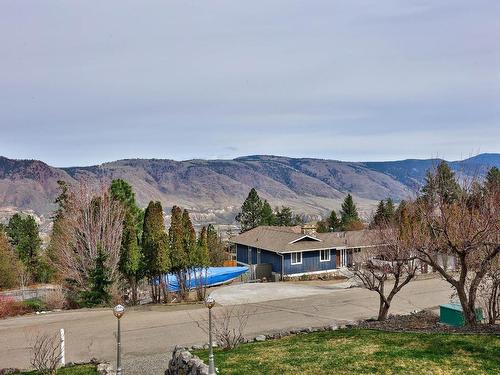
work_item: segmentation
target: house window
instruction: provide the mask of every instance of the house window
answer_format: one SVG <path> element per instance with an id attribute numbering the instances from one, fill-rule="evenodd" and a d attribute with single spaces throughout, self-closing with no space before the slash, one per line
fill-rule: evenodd
<path id="1" fill-rule="evenodd" d="M 293 265 L 302 264 L 302 252 L 298 252 L 294 253 L 291 253 L 291 264 Z"/>
<path id="2" fill-rule="evenodd" d="M 330 261 L 330 251 L 329 249 L 327 250 L 320 250 L 320 262 L 326 262 Z"/>

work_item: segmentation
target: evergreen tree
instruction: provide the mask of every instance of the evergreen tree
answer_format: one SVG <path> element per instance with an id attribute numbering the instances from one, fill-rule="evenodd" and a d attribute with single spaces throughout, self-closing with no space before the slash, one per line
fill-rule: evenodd
<path id="1" fill-rule="evenodd" d="M 450 168 L 446 161 L 441 161 L 438 166 L 435 172 L 428 171 L 425 180 L 425 185 L 422 189 L 424 199 L 430 203 L 435 203 L 438 198 L 446 203 L 450 203 L 458 199 L 461 189 L 455 177 L 455 174 Z"/>
<path id="2" fill-rule="evenodd" d="M 146 271 L 152 286 L 153 302 L 157 303 L 161 301 L 161 293 L 163 292 L 165 300 L 167 296 L 166 286 L 164 282 L 164 276 L 170 269 L 169 247 L 168 238 L 165 228 L 161 203 L 151 201 L 148 206 L 145 212 L 142 241 L 142 245 L 144 256 Z"/>
<path id="3" fill-rule="evenodd" d="M 187 266 L 184 271 L 197 267 L 202 266 L 203 261 L 202 256 L 198 251 L 199 249 L 197 240 L 196 236 L 196 232 L 190 218 L 188 211 L 185 208 L 182 215 L 183 237 L 183 241 L 184 251 L 187 256 L 188 262 Z"/>
<path id="4" fill-rule="evenodd" d="M 341 224 L 343 230 L 348 230 L 353 227 L 357 226 L 357 223 L 361 223 L 359 217 L 356 206 L 353 199 L 351 194 L 348 194 L 344 200 L 341 207 Z"/>
<path id="5" fill-rule="evenodd" d="M 237 215 L 236 219 L 241 225 L 241 231 L 242 233 L 249 230 L 254 228 L 260 225 L 262 221 L 262 215 L 263 203 L 254 187 L 252 188 L 242 206 L 242 211 Z"/>
<path id="6" fill-rule="evenodd" d="M 373 227 L 380 225 L 385 222 L 386 218 L 386 206 L 384 200 L 381 200 L 378 205 L 374 216 L 373 217 L 372 222 L 370 226 Z"/>
<path id="7" fill-rule="evenodd" d="M 140 236 L 141 237 L 143 221 L 143 212 L 137 205 L 135 199 L 135 195 L 131 186 L 124 180 L 119 179 L 113 180 L 110 189 L 112 198 L 122 203 L 125 210 L 122 235 L 122 240 L 120 253 L 119 270 L 126 279 L 132 291 L 132 303 L 137 304 L 137 283 L 143 277 L 144 269 L 142 262 L 143 258 Z"/>
<path id="8" fill-rule="evenodd" d="M 67 211 L 68 206 L 69 202 L 69 187 L 66 182 L 62 180 L 58 180 L 57 182 L 60 192 L 56 198 L 54 202 L 57 206 L 57 208 L 53 216 L 54 222 L 62 219 L 65 211 Z"/>
<path id="9" fill-rule="evenodd" d="M 488 172 L 486 176 L 486 180 L 485 185 L 488 190 L 496 192 L 500 192 L 500 170 L 496 167 L 492 167 Z"/>
<path id="10" fill-rule="evenodd" d="M 330 231 L 327 220 L 322 220 L 317 222 L 316 231 L 319 233 L 325 233 L 330 232 Z"/>
<path id="11" fill-rule="evenodd" d="M 281 226 L 293 226 L 294 224 L 294 220 L 293 213 L 290 207 L 284 206 L 280 207 L 282 209 L 276 208 L 276 225 Z"/>
<path id="12" fill-rule="evenodd" d="M 133 217 L 135 221 L 136 231 L 139 237 L 141 236 L 142 228 L 144 217 L 144 211 L 140 208 L 138 206 L 136 202 L 135 194 L 131 185 L 126 181 L 122 179 L 116 179 L 112 181 L 110 189 L 112 198 L 123 203 L 125 207 L 129 210 Z"/>
<path id="13" fill-rule="evenodd" d="M 111 297 L 109 292 L 109 288 L 112 283 L 108 270 L 105 264 L 108 256 L 99 245 L 97 258 L 95 260 L 95 265 L 89 275 L 89 281 L 91 285 L 90 290 L 82 292 L 82 298 L 84 306 L 90 307 L 109 304 Z"/>
<path id="14" fill-rule="evenodd" d="M 10 242 L 15 249 L 19 258 L 27 268 L 31 276 L 37 281 L 42 282 L 46 282 L 44 275 L 45 270 L 44 270 L 40 261 L 40 254 L 42 241 L 39 235 L 39 227 L 32 215 L 24 217 L 16 213 L 9 221 L 7 228 L 7 233 L 10 238 Z"/>
<path id="15" fill-rule="evenodd" d="M 21 271 L 24 266 L 18 258 L 13 247 L 11 245 L 8 240 L 6 233 L 0 228 L 0 289 L 11 288 L 18 286 L 18 277 Z"/>
<path id="16" fill-rule="evenodd" d="M 334 232 L 339 231 L 341 228 L 341 223 L 336 214 L 335 210 L 332 210 L 332 211 L 328 219 L 327 219 L 329 231 Z"/>
<path id="17" fill-rule="evenodd" d="M 207 228 L 207 243 L 209 254 L 210 264 L 213 266 L 223 266 L 224 261 L 227 259 L 227 254 L 226 247 L 223 242 L 221 237 L 218 234 L 215 228 L 212 224 L 209 224 Z"/>
<path id="18" fill-rule="evenodd" d="M 395 216 L 395 206 L 393 201 L 390 197 L 386 200 L 385 209 L 385 217 L 387 221 L 393 221 Z"/>
<path id="19" fill-rule="evenodd" d="M 201 231 L 198 239 L 197 250 L 196 261 L 194 265 L 197 267 L 208 267 L 210 264 L 209 254 L 208 239 L 208 232 L 207 227 L 204 226 Z"/>
<path id="20" fill-rule="evenodd" d="M 262 207 L 261 216 L 261 220 L 260 225 L 272 226 L 276 224 L 276 216 L 267 200 L 266 199 L 263 203 Z"/>

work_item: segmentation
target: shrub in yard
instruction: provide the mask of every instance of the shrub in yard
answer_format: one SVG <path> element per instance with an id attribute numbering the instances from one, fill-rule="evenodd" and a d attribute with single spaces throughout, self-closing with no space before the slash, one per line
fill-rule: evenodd
<path id="1" fill-rule="evenodd" d="M 61 358 L 59 336 L 58 334 L 50 334 L 44 333 L 36 335 L 33 337 L 30 349 L 31 355 L 31 365 L 37 370 L 39 374 L 48 375 L 55 375 Z"/>
<path id="2" fill-rule="evenodd" d="M 22 303 L 16 301 L 11 297 L 0 296 L 0 319 L 11 317 L 28 313 L 29 309 Z"/>
<path id="3" fill-rule="evenodd" d="M 46 293 L 42 300 L 44 303 L 46 308 L 49 310 L 63 309 L 63 308 L 67 307 L 66 297 L 62 287 L 57 287 L 57 288 L 53 290 Z"/>
<path id="4" fill-rule="evenodd" d="M 45 303 L 40 299 L 38 298 L 35 298 L 27 300 L 21 302 L 25 307 L 27 311 L 39 312 L 40 311 L 47 310 Z"/>

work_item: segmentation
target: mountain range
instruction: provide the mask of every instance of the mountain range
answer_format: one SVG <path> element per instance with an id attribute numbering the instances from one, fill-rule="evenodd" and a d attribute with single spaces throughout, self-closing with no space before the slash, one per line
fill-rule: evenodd
<path id="1" fill-rule="evenodd" d="M 54 208 L 53 202 L 58 193 L 57 180 L 64 180 L 73 185 L 82 180 L 92 183 L 107 182 L 116 178 L 126 179 L 134 188 L 139 204 L 144 207 L 151 200 L 161 200 L 167 214 L 172 205 L 179 205 L 190 210 L 193 220 L 200 225 L 209 222 L 231 224 L 243 201 L 253 186 L 273 206 L 288 205 L 297 213 L 306 215 L 307 219 L 317 219 L 334 209 L 338 209 L 346 194 L 351 192 L 364 218 L 369 216 L 378 201 L 390 197 L 396 201 L 414 196 L 423 184 L 427 170 L 437 165 L 441 159 L 409 160 L 378 162 L 351 162 L 306 158 L 293 158 L 278 156 L 256 155 L 242 157 L 231 160 L 195 160 L 179 161 L 160 159 L 127 159 L 86 167 L 56 168 L 37 160 L 17 160 L 0 157 L 0 216 L 5 218 L 18 211 L 34 213 L 42 223 L 47 223 Z M 481 154 L 464 160 L 449 162 L 450 166 L 461 175 L 474 174 L 483 175 L 490 166 L 500 167 L 500 154 Z"/>

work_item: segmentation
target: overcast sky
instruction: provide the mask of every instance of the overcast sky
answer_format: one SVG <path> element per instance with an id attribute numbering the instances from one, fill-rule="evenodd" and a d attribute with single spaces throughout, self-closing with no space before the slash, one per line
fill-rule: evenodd
<path id="1" fill-rule="evenodd" d="M 56 166 L 88 165 L 124 158 L 231 158 L 252 153 L 351 160 L 379 160 L 438 157 L 457 159 L 481 152 L 500 152 L 500 0 L 442 0 L 416 1 L 404 0 L 200 1 L 94 1 L 0 0 L 0 155 L 17 158 L 37 158 Z"/>

